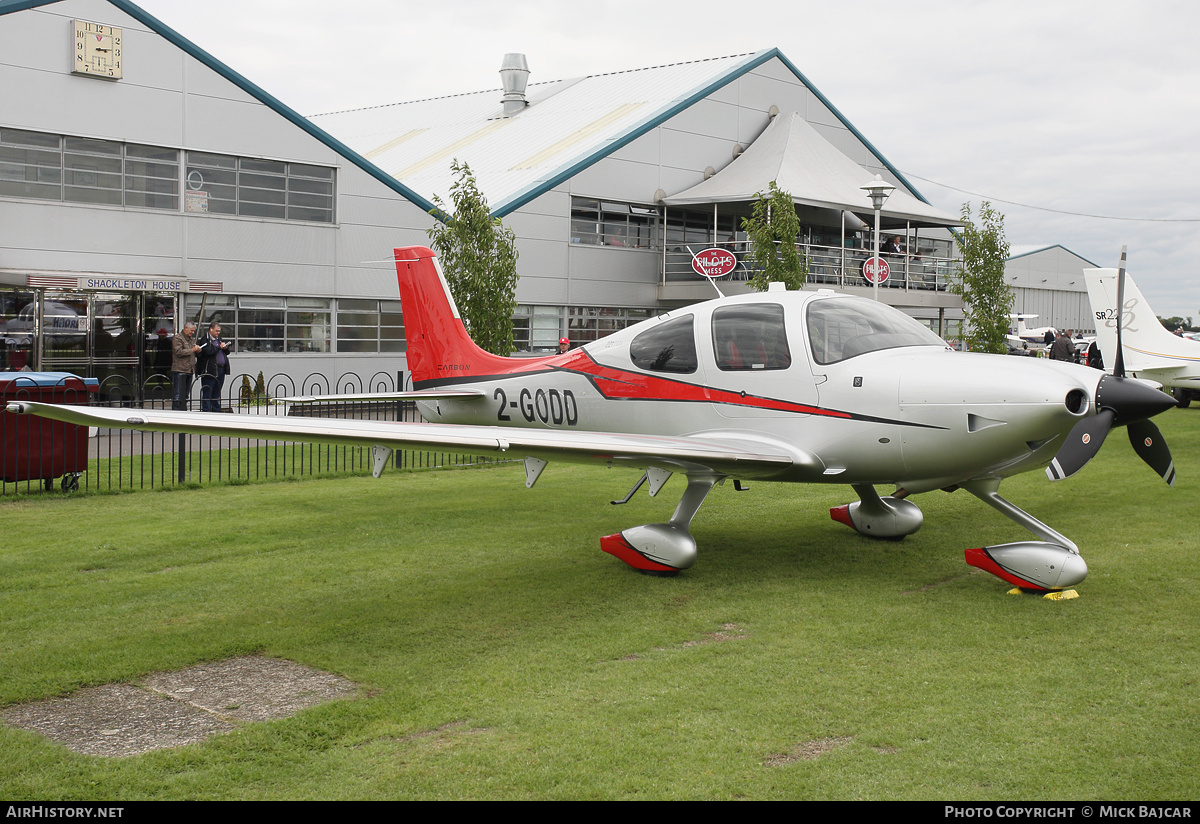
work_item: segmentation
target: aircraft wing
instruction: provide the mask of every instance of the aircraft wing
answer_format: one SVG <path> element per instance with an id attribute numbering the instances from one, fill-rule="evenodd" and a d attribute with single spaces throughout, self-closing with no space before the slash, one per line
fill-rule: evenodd
<path id="1" fill-rule="evenodd" d="M 696 472 L 743 478 L 760 478 L 785 474 L 819 478 L 825 467 L 817 458 L 780 441 L 721 433 L 671 437 L 602 432 L 470 425 L 435 424 L 284 416 L 277 414 L 227 414 L 59 405 L 20 401 L 7 403 L 8 413 L 29 414 L 79 425 L 146 431 L 177 432 L 226 437 L 400 448 L 454 449 L 481 455 L 507 455 L 517 460 L 532 457 L 582 463 L 616 464 L 642 468 L 653 466 L 676 472 Z"/>

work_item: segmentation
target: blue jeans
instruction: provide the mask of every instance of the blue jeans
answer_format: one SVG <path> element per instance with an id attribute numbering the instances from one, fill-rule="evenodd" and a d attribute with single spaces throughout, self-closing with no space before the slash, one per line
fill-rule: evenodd
<path id="1" fill-rule="evenodd" d="M 173 386 L 173 403 L 172 408 L 175 410 L 187 410 L 190 400 L 190 394 L 193 377 L 192 373 L 172 372 Z"/>
<path id="2" fill-rule="evenodd" d="M 201 412 L 221 412 L 221 392 L 225 376 L 221 371 L 216 376 L 210 375 L 201 375 L 202 384 L 201 393 Z"/>

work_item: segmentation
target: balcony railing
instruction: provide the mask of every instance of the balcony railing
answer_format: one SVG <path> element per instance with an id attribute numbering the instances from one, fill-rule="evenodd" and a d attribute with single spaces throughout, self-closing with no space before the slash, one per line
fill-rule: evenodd
<path id="1" fill-rule="evenodd" d="M 805 244 L 797 246 L 799 252 L 807 257 L 809 264 L 808 282 L 838 288 L 873 285 L 863 276 L 863 265 L 872 253 L 867 250 Z M 960 259 L 929 254 L 880 254 L 889 266 L 889 277 L 879 288 L 946 291 L 949 277 L 958 265 Z M 665 252 L 663 284 L 699 281 L 703 279 L 691 267 L 692 256 L 708 246 L 696 245 L 689 249 L 675 245 Z M 747 281 L 756 274 L 749 256 L 749 242 L 719 243 L 720 248 L 731 251 L 737 259 L 737 266 L 730 277 L 736 281 Z"/>

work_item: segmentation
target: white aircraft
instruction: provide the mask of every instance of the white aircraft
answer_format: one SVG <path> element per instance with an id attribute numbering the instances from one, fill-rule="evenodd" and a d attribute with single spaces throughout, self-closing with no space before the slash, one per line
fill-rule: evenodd
<path id="1" fill-rule="evenodd" d="M 1164 328 L 1131 277 L 1125 275 L 1123 300 L 1118 301 L 1119 269 L 1088 269 L 1085 274 L 1091 306 L 1096 319 L 1097 341 L 1106 364 L 1117 365 L 1118 336 L 1117 331 L 1118 313 L 1116 308 L 1119 302 L 1124 308 L 1120 315 L 1121 360 L 1125 370 L 1136 377 L 1150 379 L 1170 388 L 1179 405 L 1186 406 L 1193 399 L 1200 400 L 1200 342 L 1172 334 Z"/>
<path id="2" fill-rule="evenodd" d="M 1059 590 L 1082 581 L 1088 570 L 1075 544 L 997 494 L 1003 478 L 1047 466 L 1052 480 L 1073 474 L 1094 455 L 1111 426 L 1128 425 L 1138 453 L 1170 483 L 1175 478 L 1170 455 L 1150 418 L 1174 403 L 1147 383 L 1060 362 L 955 352 L 929 330 L 893 307 L 827 290 L 762 293 L 722 298 L 668 312 L 570 352 L 532 359 L 499 357 L 482 351 L 470 340 L 434 255 L 422 246 L 395 250 L 415 393 L 399 393 L 414 399 L 430 424 L 97 408 L 13 402 L 6 408 L 83 425 L 373 446 L 377 474 L 395 447 L 437 447 L 523 458 L 529 488 L 551 459 L 644 469 L 626 500 L 646 481 L 653 497 L 674 472 L 686 476 L 687 485 L 669 521 L 629 528 L 601 539 L 601 548 L 640 571 L 670 575 L 692 566 L 698 549 L 689 525 L 712 487 L 728 479 L 814 483 L 850 484 L 861 500 L 831 510 L 832 518 L 871 538 L 899 539 L 918 530 L 924 518 L 910 494 L 963 488 L 1042 539 L 966 550 L 966 561 L 1020 587 L 1040 591 Z M 894 485 L 893 493 L 880 496 L 875 485 Z"/>
<path id="3" fill-rule="evenodd" d="M 1009 336 L 1010 339 L 1014 337 L 1019 340 L 1034 343 L 1043 344 L 1047 331 L 1054 331 L 1056 336 L 1058 331 L 1049 326 L 1031 329 L 1027 328 L 1025 324 L 1026 319 L 1038 318 L 1037 314 L 1016 313 L 1008 316 L 1017 320 L 1018 324 L 1017 332 L 1015 336 Z"/>

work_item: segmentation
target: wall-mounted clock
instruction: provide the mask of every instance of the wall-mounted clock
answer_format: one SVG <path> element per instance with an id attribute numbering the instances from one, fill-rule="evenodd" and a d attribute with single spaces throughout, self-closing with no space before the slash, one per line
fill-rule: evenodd
<path id="1" fill-rule="evenodd" d="M 115 79 L 121 79 L 123 75 L 122 36 L 122 29 L 82 20 L 75 20 L 73 28 L 73 73 Z"/>

